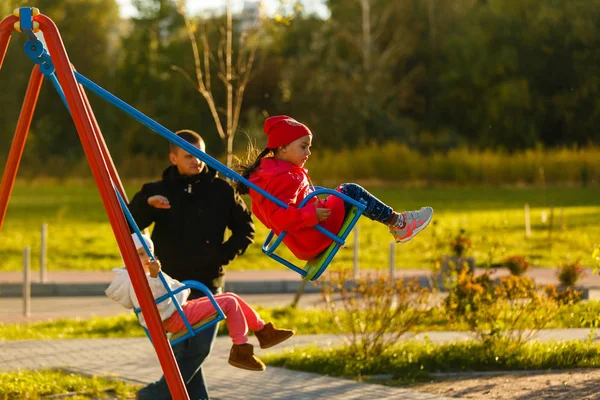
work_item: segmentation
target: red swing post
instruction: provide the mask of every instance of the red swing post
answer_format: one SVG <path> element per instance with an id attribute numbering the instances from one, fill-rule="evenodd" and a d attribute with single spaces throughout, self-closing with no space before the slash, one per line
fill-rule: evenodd
<path id="1" fill-rule="evenodd" d="M 118 244 L 125 261 L 135 292 L 138 298 L 167 383 L 174 399 L 179 400 L 190 400 L 170 345 L 167 340 L 161 320 L 135 248 L 129 234 L 129 229 L 113 187 L 113 181 L 122 190 L 121 184 L 88 101 L 75 79 L 65 48 L 57 28 L 51 19 L 43 15 L 35 15 L 33 19 L 44 33 L 49 51 L 52 55 L 58 79 L 62 87 L 78 133 Z M 41 85 L 42 75 L 37 65 L 32 75 L 15 136 L 16 140 L 11 147 L 11 151 L 0 192 L 0 227 L 4 216 L 20 160 L 25 141 Z M 0 68 L 6 53 L 14 23 L 20 21 L 17 16 L 9 16 L 0 23 Z"/>

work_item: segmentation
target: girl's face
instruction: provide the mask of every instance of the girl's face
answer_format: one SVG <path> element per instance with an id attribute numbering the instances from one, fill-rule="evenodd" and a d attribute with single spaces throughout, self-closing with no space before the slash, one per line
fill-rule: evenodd
<path id="1" fill-rule="evenodd" d="M 149 271 L 148 270 L 148 265 L 150 264 L 151 260 L 150 258 L 143 247 L 137 249 L 137 252 L 145 272 Z"/>
<path id="2" fill-rule="evenodd" d="M 312 141 L 312 135 L 306 135 L 280 148 L 277 153 L 277 157 L 282 160 L 290 163 L 299 167 L 303 167 L 306 162 L 311 154 L 310 149 Z"/>

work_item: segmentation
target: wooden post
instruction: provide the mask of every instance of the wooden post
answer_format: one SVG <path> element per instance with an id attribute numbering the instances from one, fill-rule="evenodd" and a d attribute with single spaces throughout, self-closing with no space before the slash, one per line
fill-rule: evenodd
<path id="1" fill-rule="evenodd" d="M 559 220 L 559 228 L 560 230 L 564 230 L 565 229 L 564 216 L 564 208 L 561 207 L 560 209 Z"/>
<path id="2" fill-rule="evenodd" d="M 47 280 L 47 245 L 48 225 L 45 223 L 41 225 L 40 255 L 40 281 L 43 285 Z"/>
<path id="3" fill-rule="evenodd" d="M 355 280 L 358 278 L 359 260 L 359 226 L 355 224 L 354 231 L 354 238 L 353 259 L 353 277 Z"/>
<path id="4" fill-rule="evenodd" d="M 295 309 L 298 305 L 301 298 L 304 292 L 306 285 L 308 282 L 308 280 L 304 279 L 303 278 L 294 298 L 291 304 L 290 303 L 290 308 Z"/>
<path id="5" fill-rule="evenodd" d="M 525 213 L 525 237 L 530 239 L 531 235 L 531 230 L 530 213 L 529 204 L 525 203 L 524 209 Z"/>
<path id="6" fill-rule="evenodd" d="M 23 259 L 23 315 L 26 317 L 30 317 L 31 286 L 30 273 L 31 255 L 29 246 L 24 248 Z"/>
<path id="7" fill-rule="evenodd" d="M 548 245 L 551 246 L 551 238 L 553 226 L 554 212 L 554 208 L 552 205 L 550 208 L 549 224 L 548 233 Z"/>
<path id="8" fill-rule="evenodd" d="M 390 242 L 389 259 L 389 271 L 390 279 L 394 279 L 395 259 L 395 253 L 396 243 L 394 242 Z"/>

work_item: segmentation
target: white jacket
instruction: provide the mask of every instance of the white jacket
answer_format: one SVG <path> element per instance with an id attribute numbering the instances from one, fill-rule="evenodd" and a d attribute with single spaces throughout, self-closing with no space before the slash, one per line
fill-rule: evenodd
<path id="1" fill-rule="evenodd" d="M 108 297 L 117 302 L 128 309 L 138 308 L 139 304 L 132 284 L 128 272 L 125 268 L 115 268 L 116 275 L 115 277 L 105 292 Z M 160 314 L 161 320 L 163 321 L 170 317 L 177 310 L 172 298 L 168 298 L 157 304 L 157 308 Z M 146 274 L 154 300 L 166 294 L 167 291 L 159 277 L 153 278 Z M 180 282 L 163 273 L 165 279 L 172 291 L 185 285 Z M 190 289 L 180 291 L 175 296 L 181 306 L 185 304 L 190 294 Z M 139 313 L 139 322 L 145 327 L 147 327 L 142 313 Z"/>

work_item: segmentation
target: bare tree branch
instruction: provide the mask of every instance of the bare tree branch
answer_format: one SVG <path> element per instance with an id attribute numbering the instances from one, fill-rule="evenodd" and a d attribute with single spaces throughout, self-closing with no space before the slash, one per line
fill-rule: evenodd
<path id="1" fill-rule="evenodd" d="M 250 78 L 252 68 L 255 58 L 257 48 L 255 45 L 251 50 L 249 55 L 246 64 L 243 68 L 243 73 L 242 78 L 237 90 L 235 102 L 234 119 L 232 129 L 236 132 L 237 128 L 243 100 L 243 94 Z"/>
<path id="2" fill-rule="evenodd" d="M 189 74 L 189 73 L 180 67 L 175 65 L 171 65 L 171 69 L 182 74 L 182 75 L 190 84 L 194 89 L 194 90 L 201 91 L 196 82 Z"/>
<path id="3" fill-rule="evenodd" d="M 211 54 L 206 32 L 206 28 L 207 27 L 203 26 L 203 30 L 201 35 L 201 39 L 203 44 L 204 65 L 206 85 L 207 90 L 211 92 L 211 86 L 210 63 L 210 58 Z"/>
<path id="4" fill-rule="evenodd" d="M 197 40 L 195 36 L 195 28 L 185 9 L 185 0 L 177 0 L 177 11 L 183 16 L 186 30 L 192 48 L 196 78 L 195 85 L 192 78 L 183 68 L 172 66 L 173 70 L 179 72 L 205 99 L 209 107 L 220 137 L 226 145 L 227 151 L 227 165 L 231 166 L 233 159 L 233 141 L 239 122 L 244 92 L 250 78 L 258 45 L 253 44 L 247 57 L 242 49 L 234 65 L 233 42 L 233 21 L 231 5 L 231 0 L 226 0 L 226 28 L 220 27 L 221 34 L 217 48 L 216 59 L 210 49 L 205 24 L 200 37 L 203 47 L 203 55 L 201 59 Z M 211 87 L 210 63 L 211 59 L 218 64 L 218 79 L 224 83 L 227 94 L 225 107 L 216 106 Z M 224 129 L 220 114 L 226 116 L 226 125 Z M 244 42 L 245 36 L 240 38 L 240 49 Z M 234 82 L 237 86 L 234 89 Z"/>

